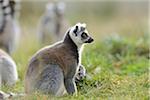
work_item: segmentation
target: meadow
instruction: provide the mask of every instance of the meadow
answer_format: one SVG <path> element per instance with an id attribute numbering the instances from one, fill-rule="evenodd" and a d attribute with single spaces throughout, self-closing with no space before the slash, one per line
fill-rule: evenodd
<path id="1" fill-rule="evenodd" d="M 114 11 L 109 10 L 113 8 L 105 9 L 108 7 L 112 7 L 109 2 L 104 2 L 107 6 L 103 8 L 111 15 L 104 14 L 105 10 L 99 11 L 99 5 L 94 8 L 89 6 L 92 10 L 85 10 L 89 7 L 83 7 L 80 11 L 73 6 L 75 10 L 75 17 L 73 16 L 73 12 L 69 12 L 66 16 L 70 21 L 71 25 L 79 21 L 88 23 L 86 24 L 95 40 L 93 44 L 85 45 L 84 51 L 82 55 L 82 63 L 87 69 L 87 77 L 78 84 L 77 83 L 78 91 L 78 96 L 72 96 L 66 95 L 62 97 L 56 97 L 44 95 L 37 93 L 27 96 L 23 97 L 15 98 L 15 100 L 61 100 L 106 100 L 142 100 L 149 100 L 149 69 L 149 42 L 148 19 L 147 8 L 144 8 L 143 5 L 147 5 L 145 7 L 149 6 L 145 3 L 137 3 L 136 1 L 138 7 L 136 8 L 128 14 L 119 13 L 115 16 Z M 24 79 L 27 68 L 28 62 L 29 60 L 35 52 L 45 45 L 40 45 L 35 35 L 37 26 L 38 20 L 44 9 L 38 8 L 37 5 L 31 9 L 29 4 L 30 3 L 25 3 L 22 7 L 22 13 L 20 19 L 20 23 L 22 32 L 20 42 L 18 47 L 16 51 L 11 55 L 16 62 L 18 70 L 19 76 L 19 80 L 14 87 L 9 87 L 3 86 L 2 88 L 5 92 L 24 93 Z M 33 11 L 33 14 L 27 13 L 30 9 Z M 133 11 L 141 10 L 137 13 L 133 15 Z M 129 3 L 129 4 L 132 9 L 132 4 Z M 140 9 L 141 5 L 143 8 L 143 10 Z M 77 5 L 82 7 L 82 2 L 81 5 Z M 82 13 L 83 11 L 87 12 Z"/>

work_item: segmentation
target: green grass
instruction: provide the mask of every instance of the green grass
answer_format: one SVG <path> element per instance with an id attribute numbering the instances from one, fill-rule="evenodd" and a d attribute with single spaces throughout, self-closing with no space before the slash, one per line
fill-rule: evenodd
<path id="1" fill-rule="evenodd" d="M 50 98 L 57 99 L 65 99 L 78 100 L 88 99 L 92 100 L 107 99 L 111 99 L 118 100 L 123 99 L 144 100 L 148 100 L 149 98 L 148 90 L 149 86 L 149 81 L 148 74 L 149 70 L 148 68 L 149 54 L 148 41 L 145 37 L 141 37 L 140 43 L 139 44 L 139 39 L 118 37 L 118 38 L 114 37 L 109 37 L 100 41 L 96 41 L 92 44 L 86 45 L 83 53 L 82 62 L 84 66 L 85 66 L 87 70 L 87 74 L 88 74 L 86 78 L 78 84 L 78 96 L 69 96 L 67 95 L 63 97 L 59 97 L 48 96 L 37 93 L 32 95 L 19 98 L 15 98 L 19 100 L 21 99 L 26 100 L 45 100 Z M 19 79 L 20 79 L 15 86 L 10 88 L 11 87 L 2 86 L 2 90 L 9 92 L 18 92 L 16 93 L 24 92 L 24 78 L 27 67 L 28 62 L 29 58 L 42 46 L 39 46 L 36 40 L 36 39 L 31 36 L 30 38 L 24 38 L 20 44 L 21 44 L 18 49 L 13 55 L 13 57 L 17 64 L 18 68 L 19 75 Z M 32 37 L 32 41 L 31 43 L 31 39 Z"/>

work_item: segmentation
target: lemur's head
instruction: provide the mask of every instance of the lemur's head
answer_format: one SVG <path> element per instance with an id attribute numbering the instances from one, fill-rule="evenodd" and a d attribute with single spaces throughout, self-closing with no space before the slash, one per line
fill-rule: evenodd
<path id="1" fill-rule="evenodd" d="M 78 46 L 79 46 L 85 43 L 90 43 L 94 41 L 94 40 L 89 34 L 86 28 L 86 24 L 85 23 L 81 24 L 82 23 L 78 23 L 72 27 L 71 28 L 69 34 L 74 43 Z"/>

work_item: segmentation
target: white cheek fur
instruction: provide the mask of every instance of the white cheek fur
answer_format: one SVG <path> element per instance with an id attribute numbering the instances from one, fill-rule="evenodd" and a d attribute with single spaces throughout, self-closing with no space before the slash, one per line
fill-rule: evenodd
<path id="1" fill-rule="evenodd" d="M 81 33 L 82 35 L 83 31 L 81 31 L 81 27 L 82 27 L 86 28 L 86 24 L 77 23 L 76 25 L 70 28 L 70 30 L 69 34 L 74 43 L 76 44 L 79 50 L 80 50 L 80 49 L 84 43 L 87 39 L 86 40 L 82 40 Z M 73 31 L 75 30 L 76 26 L 78 26 L 77 35 L 76 37 L 75 34 Z M 88 35 L 88 32 L 85 28 L 84 33 L 85 31 Z"/>
<path id="2" fill-rule="evenodd" d="M 73 36 L 74 33 L 69 32 L 71 33 L 69 34 L 74 43 L 77 45 L 78 49 L 81 48 L 82 44 L 83 46 L 83 41 L 82 41 L 80 36 L 78 34 L 77 38 L 74 34 Z M 79 37 L 78 38 L 78 36 L 79 36 Z"/>

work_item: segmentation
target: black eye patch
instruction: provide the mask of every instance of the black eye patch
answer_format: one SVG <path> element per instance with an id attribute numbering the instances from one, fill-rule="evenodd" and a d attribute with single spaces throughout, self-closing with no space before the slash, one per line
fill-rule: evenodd
<path id="1" fill-rule="evenodd" d="M 78 26 L 76 26 L 73 32 L 74 32 L 77 37 Z"/>
<path id="2" fill-rule="evenodd" d="M 88 37 L 87 33 L 83 32 L 81 35 L 82 38 L 85 39 Z"/>

